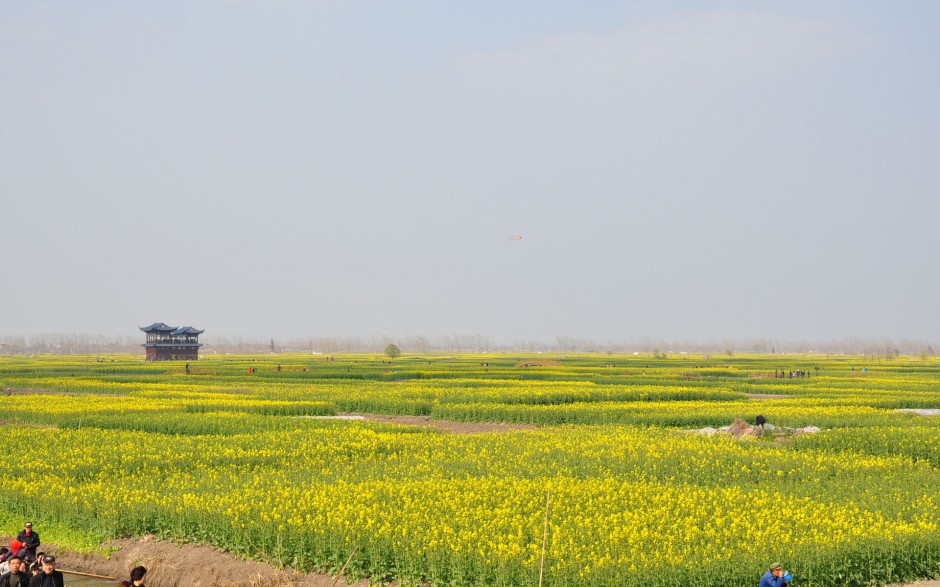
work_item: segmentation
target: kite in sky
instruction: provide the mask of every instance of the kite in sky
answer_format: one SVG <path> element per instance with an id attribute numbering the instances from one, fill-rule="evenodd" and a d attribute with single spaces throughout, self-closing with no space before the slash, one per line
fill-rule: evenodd
<path id="1" fill-rule="evenodd" d="M 520 241 L 522 240 L 522 236 L 520 235 L 515 235 L 509 238 L 511 239 L 508 240 L 515 241 Z"/>

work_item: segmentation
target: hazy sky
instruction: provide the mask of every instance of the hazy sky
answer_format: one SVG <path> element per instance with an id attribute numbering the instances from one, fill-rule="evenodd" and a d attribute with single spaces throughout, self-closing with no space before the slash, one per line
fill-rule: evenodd
<path id="1" fill-rule="evenodd" d="M 938 339 L 940 325 L 940 2 L 506 2 L 323 1 L 47 2 L 7 0 L 0 10 L 0 335 L 63 332 L 127 335 L 154 321 L 205 328 L 208 336 L 278 337 L 480 334 L 498 341 L 576 336 L 600 340 L 766 338 L 819 339 L 859 335 Z"/>

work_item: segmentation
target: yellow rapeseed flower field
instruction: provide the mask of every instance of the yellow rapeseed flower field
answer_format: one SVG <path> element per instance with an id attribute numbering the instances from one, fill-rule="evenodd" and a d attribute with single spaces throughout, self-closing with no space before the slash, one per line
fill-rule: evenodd
<path id="1" fill-rule="evenodd" d="M 39 458 L 31 459 L 28 476 L 15 469 L 0 470 L 2 510 L 56 527 L 78 527 L 100 539 L 151 533 L 177 540 L 203 542 L 299 569 L 337 569 L 358 545 L 351 569 L 378 582 L 398 579 L 404 584 L 459 585 L 535 585 L 538 579 L 547 499 L 549 526 L 545 574 L 546 585 L 753 585 L 770 560 L 785 560 L 801 585 L 865 585 L 940 574 L 940 425 L 929 417 L 896 409 L 940 405 L 940 364 L 919 364 L 912 374 L 893 366 L 888 374 L 857 377 L 841 363 L 802 358 L 824 366 L 804 380 L 764 377 L 777 357 L 733 357 L 710 369 L 650 358 L 574 356 L 570 365 L 525 372 L 516 357 L 494 356 L 483 367 L 474 356 L 405 358 L 392 369 L 375 357 L 355 356 L 327 365 L 302 357 L 236 357 L 200 362 L 189 377 L 175 365 L 153 365 L 125 356 L 103 366 L 89 357 L 0 358 L 0 380 L 18 391 L 0 399 L 7 434 L 35 438 Z M 459 434 L 409 425 L 318 418 L 348 412 L 403 414 L 466 422 L 510 422 L 536 425 L 527 429 Z M 690 429 L 753 418 L 760 412 L 777 428 L 772 438 L 749 439 L 693 434 Z M 815 435 L 793 436 L 788 429 L 810 424 L 824 429 Z M 245 364 L 261 367 L 250 377 Z"/>

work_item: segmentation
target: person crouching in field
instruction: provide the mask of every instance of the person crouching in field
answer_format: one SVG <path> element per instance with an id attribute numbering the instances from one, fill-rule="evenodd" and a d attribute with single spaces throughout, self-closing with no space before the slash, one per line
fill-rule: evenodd
<path id="1" fill-rule="evenodd" d="M 42 563 L 40 572 L 32 577 L 28 587 L 64 587 L 63 574 L 55 569 L 56 563 L 55 557 L 51 556 L 45 556 Z"/>
<path id="2" fill-rule="evenodd" d="M 9 570 L 0 576 L 0 587 L 28 587 L 30 577 L 24 572 L 21 558 L 17 556 L 13 556 L 8 560 L 9 566 Z"/>
<path id="3" fill-rule="evenodd" d="M 783 570 L 782 564 L 778 562 L 775 562 L 770 565 L 769 570 L 760 578 L 759 587 L 783 587 L 789 584 L 790 575 Z"/>

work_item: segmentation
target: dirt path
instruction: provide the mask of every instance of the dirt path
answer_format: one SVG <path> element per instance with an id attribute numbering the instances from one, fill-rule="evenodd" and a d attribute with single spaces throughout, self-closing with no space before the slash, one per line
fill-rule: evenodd
<path id="1" fill-rule="evenodd" d="M 344 413 L 339 416 L 360 416 L 366 420 L 372 422 L 389 423 L 413 426 L 421 426 L 435 428 L 446 432 L 458 434 L 470 434 L 488 432 L 502 432 L 516 430 L 534 430 L 536 426 L 529 424 L 480 422 L 467 422 L 440 420 L 433 419 L 428 416 L 407 416 L 364 413 Z"/>
<path id="2" fill-rule="evenodd" d="M 10 395 L 65 395 L 65 393 L 56 391 L 36 388 L 8 388 L 10 392 Z"/>
<path id="3" fill-rule="evenodd" d="M 55 545 L 43 544 L 44 551 L 57 557 L 57 565 L 60 569 L 105 575 L 123 579 L 129 576 L 130 570 L 140 564 L 148 569 L 147 586 L 155 587 L 331 587 L 335 579 L 325 574 L 304 574 L 278 569 L 272 565 L 251 560 L 239 559 L 228 553 L 210 546 L 198 545 L 179 546 L 169 542 L 154 540 L 151 536 L 137 539 L 123 539 L 110 542 L 104 546 L 119 548 L 107 558 L 102 555 L 76 553 L 57 549 Z M 368 587 L 368 581 L 364 580 L 351 584 L 357 587 Z M 345 579 L 341 579 L 338 585 L 346 585 Z"/>
<path id="4" fill-rule="evenodd" d="M 532 424 L 480 422 L 464 422 L 458 421 L 436 420 L 428 416 L 387 415 L 383 414 L 350 412 L 337 414 L 341 418 L 364 419 L 365 421 L 435 428 L 446 432 L 458 434 L 471 434 L 487 432 L 502 432 L 514 430 L 532 430 L 537 428 Z M 40 389 L 13 389 L 13 395 L 86 395 L 80 393 L 55 391 Z M 97 396 L 120 396 L 123 394 L 93 394 Z M 0 420 L 0 425 L 10 424 L 9 420 Z M 320 416 L 319 418 L 329 418 Z"/>
<path id="5" fill-rule="evenodd" d="M 776 394 L 747 394 L 747 398 L 752 399 L 761 400 L 766 399 L 786 399 L 791 396 Z"/>
<path id="6" fill-rule="evenodd" d="M 82 392 L 60 391 L 35 388 L 13 388 L 10 390 L 12 396 L 25 395 L 46 395 L 83 396 L 119 397 L 125 396 L 127 394 L 115 393 L 94 393 Z"/>

